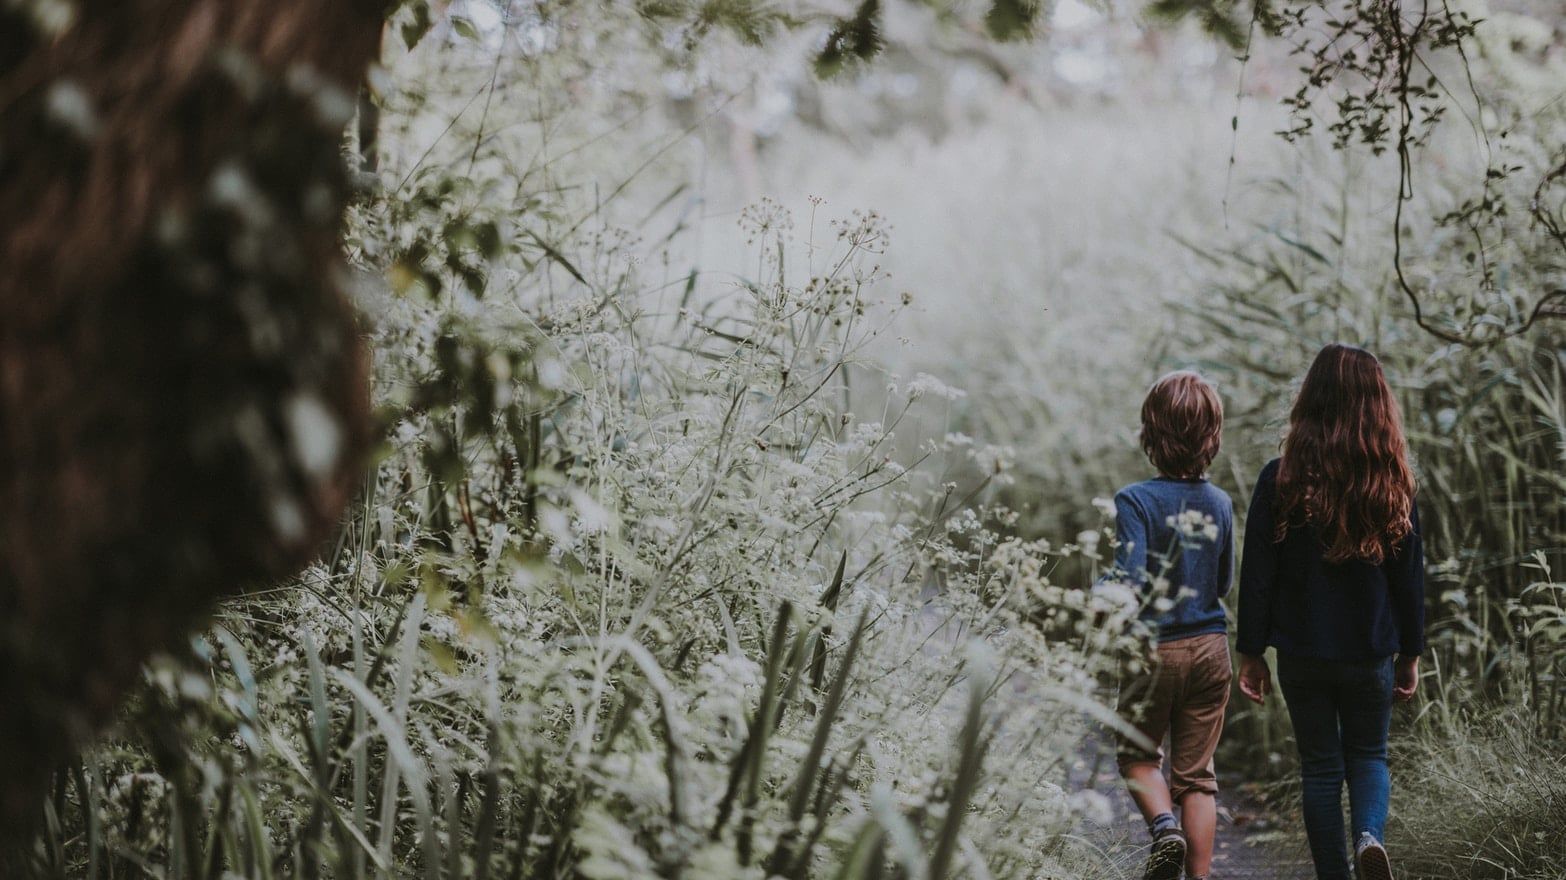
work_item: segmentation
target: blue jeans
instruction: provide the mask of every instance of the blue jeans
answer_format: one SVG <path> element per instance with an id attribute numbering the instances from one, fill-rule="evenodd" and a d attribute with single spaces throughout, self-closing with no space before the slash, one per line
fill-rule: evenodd
<path id="1" fill-rule="evenodd" d="M 1308 840 L 1319 880 L 1347 880 L 1350 876 L 1340 793 L 1347 780 L 1354 840 L 1366 831 L 1382 841 L 1388 812 L 1390 777 L 1387 762 L 1387 741 L 1392 707 L 1393 661 L 1391 657 L 1365 661 L 1331 661 L 1278 655 L 1278 678 L 1293 724 L 1301 768 L 1303 810 Z"/>

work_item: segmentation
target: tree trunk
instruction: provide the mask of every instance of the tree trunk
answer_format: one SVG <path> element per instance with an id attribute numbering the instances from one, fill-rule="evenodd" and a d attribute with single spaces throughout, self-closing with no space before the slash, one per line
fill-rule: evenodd
<path id="1" fill-rule="evenodd" d="M 358 474 L 367 438 L 366 366 L 353 312 L 344 292 L 339 227 L 348 191 L 340 148 L 364 69 L 377 50 L 384 0 L 77 0 L 74 21 L 48 20 L 46 4 L 0 0 L 0 393 L 0 845 L 17 843 L 33 822 L 48 775 L 113 712 L 148 654 L 181 641 L 222 596 L 287 575 L 309 560 L 334 528 Z"/>

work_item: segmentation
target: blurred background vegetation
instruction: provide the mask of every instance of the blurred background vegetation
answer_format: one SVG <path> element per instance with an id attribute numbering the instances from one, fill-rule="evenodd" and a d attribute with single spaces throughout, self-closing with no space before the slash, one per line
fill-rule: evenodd
<path id="1" fill-rule="evenodd" d="M 1396 720 L 1393 849 L 1413 877 L 1559 878 L 1566 841 L 1566 325 L 1543 320 L 1512 336 L 1533 302 L 1561 286 L 1566 251 L 1539 214 L 1560 216 L 1552 171 L 1566 142 L 1566 15 L 1552 2 L 1453 3 L 1480 23 L 1462 48 L 1432 47 L 1427 69 L 1448 109 L 1407 152 L 1360 135 L 1334 144 L 1335 92 L 1293 109 L 1301 57 L 1254 27 L 1200 24 L 1212 4 L 1046 3 L 1031 42 L 992 40 L 983 10 L 903 3 L 881 10 L 872 65 L 822 53 L 822 31 L 787 19 L 853 22 L 865 8 L 783 10 L 734 1 L 605 13 L 590 5 L 464 0 L 399 6 L 345 152 L 363 170 L 346 240 L 373 349 L 383 448 L 340 543 L 298 580 L 224 606 L 214 630 L 148 668 L 145 685 L 104 744 L 58 778 L 35 868 L 55 876 L 1117 877 L 1100 794 L 1073 792 L 1072 775 L 1120 657 L 1140 639 L 1128 609 L 1084 591 L 1107 548 L 1094 499 L 1148 473 L 1134 437 L 1142 390 L 1163 370 L 1195 366 L 1219 382 L 1229 419 L 1214 477 L 1243 512 L 1255 473 L 1275 453 L 1294 382 L 1323 342 L 1356 342 L 1380 354 L 1403 400 L 1427 520 L 1433 638 L 1422 696 Z M 1224 761 L 1229 778 L 1287 780 L 1292 750 L 1281 704 L 1232 705 Z M 1400 283 L 1417 290 L 1439 334 L 1418 326 Z M 1323 131 L 1285 139 L 1306 113 Z"/>

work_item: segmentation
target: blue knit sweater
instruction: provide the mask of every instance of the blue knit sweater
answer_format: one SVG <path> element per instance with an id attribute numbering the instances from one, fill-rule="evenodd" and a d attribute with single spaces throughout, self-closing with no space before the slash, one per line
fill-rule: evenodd
<path id="1" fill-rule="evenodd" d="M 1149 599 L 1141 617 L 1156 628 L 1160 643 L 1227 631 L 1226 618 L 1220 599 L 1229 592 L 1233 576 L 1233 505 L 1229 496 L 1206 480 L 1160 477 L 1126 486 L 1115 495 L 1117 546 L 1113 578 L 1135 585 Z M 1171 600 L 1167 608 L 1160 608 L 1159 597 Z"/>

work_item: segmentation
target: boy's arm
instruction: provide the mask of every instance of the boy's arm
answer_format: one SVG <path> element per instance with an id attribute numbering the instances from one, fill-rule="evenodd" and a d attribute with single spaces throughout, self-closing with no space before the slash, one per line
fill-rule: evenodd
<path id="1" fill-rule="evenodd" d="M 1237 648 L 1241 654 L 1257 656 L 1264 654 L 1269 640 L 1271 599 L 1276 576 L 1277 546 L 1274 542 L 1274 519 L 1268 474 L 1265 469 L 1253 491 L 1245 526 L 1244 555 L 1241 561 Z"/>
<path id="2" fill-rule="evenodd" d="M 1228 514 L 1220 533 L 1220 537 L 1217 594 L 1220 598 L 1225 597 L 1231 592 L 1233 580 L 1233 569 L 1235 546 L 1233 528 L 1233 518 L 1232 501 L 1230 501 Z"/>
<path id="3" fill-rule="evenodd" d="M 1115 562 L 1110 577 L 1139 588 L 1147 581 L 1147 545 L 1149 536 L 1146 518 L 1140 506 L 1125 491 L 1116 494 L 1114 501 L 1116 512 L 1116 536 L 1118 545 L 1115 550 Z"/>
<path id="4" fill-rule="evenodd" d="M 1411 508 L 1410 515 L 1412 528 L 1385 568 L 1400 639 L 1399 655 L 1406 658 L 1416 657 L 1424 651 L 1425 609 L 1424 564 L 1421 528 L 1416 502 Z"/>

